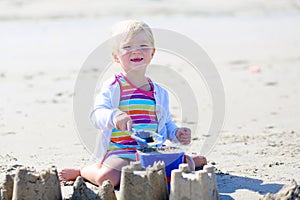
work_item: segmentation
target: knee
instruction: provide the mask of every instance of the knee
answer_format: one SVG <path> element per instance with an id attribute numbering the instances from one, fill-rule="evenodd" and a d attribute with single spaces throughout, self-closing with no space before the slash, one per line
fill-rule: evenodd
<path id="1" fill-rule="evenodd" d="M 197 167 L 201 167 L 207 164 L 207 160 L 206 157 L 198 155 L 191 155 L 191 157 L 194 161 L 196 169 Z"/>
<path id="2" fill-rule="evenodd" d="M 101 169 L 95 178 L 95 181 L 98 186 L 101 186 L 104 181 L 106 180 L 107 174 L 102 172 L 101 173 Z"/>
<path id="3" fill-rule="evenodd" d="M 106 180 L 110 180 L 114 186 L 118 186 L 120 183 L 120 179 L 121 175 L 120 172 L 116 171 L 115 173 L 112 169 L 112 171 L 108 170 L 110 171 L 104 171 L 100 170 L 100 171 L 96 177 L 96 181 L 95 179 L 97 185 L 100 186 L 101 186 L 104 181 Z"/>

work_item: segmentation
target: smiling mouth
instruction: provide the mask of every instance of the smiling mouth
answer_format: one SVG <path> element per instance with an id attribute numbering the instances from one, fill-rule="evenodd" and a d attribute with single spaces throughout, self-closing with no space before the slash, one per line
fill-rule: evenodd
<path id="1" fill-rule="evenodd" d="M 130 61 L 135 62 L 139 62 L 143 60 L 143 58 L 132 58 L 134 59 L 130 59 Z"/>

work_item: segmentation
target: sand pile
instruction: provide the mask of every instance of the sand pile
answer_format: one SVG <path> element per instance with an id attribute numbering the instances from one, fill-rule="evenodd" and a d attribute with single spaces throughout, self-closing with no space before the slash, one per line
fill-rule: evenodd
<path id="1" fill-rule="evenodd" d="M 277 193 L 275 194 L 271 194 L 269 193 L 265 195 L 260 199 L 262 200 L 274 200 L 278 199 L 287 200 L 300 200 L 300 186 L 298 185 L 297 184 L 295 180 L 293 180 L 288 184 L 284 185 L 282 189 Z"/>
<path id="2" fill-rule="evenodd" d="M 179 169 L 176 169 L 172 171 L 171 183 L 170 200 L 192 199 L 215 200 L 219 200 L 219 195 L 217 183 L 216 178 L 215 169 L 213 166 L 205 165 L 203 170 L 196 171 L 194 172 L 190 171 L 189 165 L 185 163 L 179 165 Z"/>
<path id="3" fill-rule="evenodd" d="M 23 167 L 19 167 L 14 175 L 6 174 L 0 184 L 0 200 L 33 199 L 53 200 L 66 199 L 64 200 L 70 199 L 74 200 L 78 199 L 83 200 L 116 200 L 116 196 L 114 191 L 114 187 L 110 181 L 106 181 L 99 187 L 88 187 L 82 178 L 78 176 L 71 190 L 66 193 L 64 191 L 68 187 L 61 187 L 58 177 L 56 167 L 50 167 L 49 169 L 38 172 L 32 168 L 21 166 Z"/>
<path id="4" fill-rule="evenodd" d="M 19 199 L 42 199 L 49 200 L 62 199 L 60 184 L 57 174 L 57 171 L 55 167 L 52 167 L 46 170 L 40 172 L 36 172 L 34 169 L 26 167 L 21 167 L 17 169 L 16 173 L 13 179 L 13 175 L 5 175 L 3 180 L 0 185 L 0 199 L 7 200 L 14 199 L 12 200 Z"/>
<path id="5" fill-rule="evenodd" d="M 98 187 L 88 187 L 84 181 L 82 177 L 79 176 L 74 183 L 74 191 L 71 198 L 69 199 L 76 200 L 115 200 L 117 199 L 114 191 L 114 187 L 110 181 L 108 180 L 103 182 L 102 186 Z"/>
<path id="6" fill-rule="evenodd" d="M 123 167 L 122 170 L 121 180 L 120 187 L 120 199 L 122 200 L 143 199 L 145 200 L 160 199 L 164 200 L 169 198 L 168 192 L 164 162 L 155 162 L 152 167 L 151 165 L 145 169 L 141 166 L 140 162 L 131 162 L 130 165 Z"/>
<path id="7" fill-rule="evenodd" d="M 0 184 L 0 199 L 6 200 L 10 199 L 8 200 L 12 199 L 13 189 L 13 180 L 12 176 L 7 174 L 7 175 L 4 176 L 3 180 Z"/>

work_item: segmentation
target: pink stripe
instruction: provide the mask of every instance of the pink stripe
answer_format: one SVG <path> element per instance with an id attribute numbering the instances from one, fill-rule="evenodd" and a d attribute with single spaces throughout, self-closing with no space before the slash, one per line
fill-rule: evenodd
<path id="1" fill-rule="evenodd" d="M 145 119 L 149 120 L 156 121 L 156 116 L 150 115 L 136 115 L 134 116 L 132 115 L 130 116 L 132 120 Z"/>
<path id="2" fill-rule="evenodd" d="M 131 89 L 129 90 L 122 90 L 122 95 L 126 96 L 129 95 L 137 95 L 150 96 L 148 95 L 153 96 L 153 92 L 152 94 L 147 94 L 149 93 L 145 94 L 145 92 L 139 91 L 136 89 Z"/>

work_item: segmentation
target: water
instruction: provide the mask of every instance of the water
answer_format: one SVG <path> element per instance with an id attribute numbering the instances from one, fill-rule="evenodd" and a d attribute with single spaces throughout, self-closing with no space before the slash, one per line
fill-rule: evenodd
<path id="1" fill-rule="evenodd" d="M 0 20 L 37 20 L 46 19 L 50 20 L 65 19 L 98 18 L 103 18 L 120 17 L 124 18 L 167 17 L 181 16 L 185 17 L 200 16 L 226 16 L 249 15 L 262 15 L 278 13 L 299 12 L 300 4 L 300 0 L 270 0 L 266 1 L 256 0 L 233 0 L 227 1 L 217 0 L 213 1 L 207 0 L 129 0 L 125 1 L 97 0 L 91 0 L 87 2 L 83 0 L 64 1 L 56 0 L 45 0 L 41 1 L 31 0 L 0 0 Z"/>

